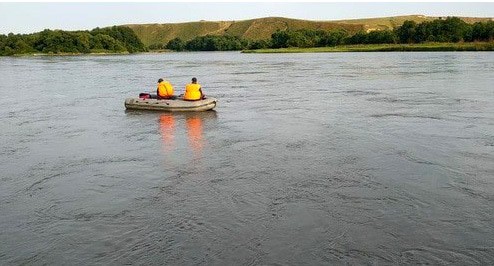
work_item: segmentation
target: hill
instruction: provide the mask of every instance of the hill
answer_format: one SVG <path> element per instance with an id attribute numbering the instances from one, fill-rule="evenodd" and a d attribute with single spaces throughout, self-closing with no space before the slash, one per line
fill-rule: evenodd
<path id="1" fill-rule="evenodd" d="M 355 33 L 361 30 L 369 32 L 375 30 L 392 29 L 403 24 L 404 21 L 411 20 L 419 23 L 436 19 L 440 19 L 440 17 L 431 17 L 420 15 L 411 15 L 409 16 L 402 16 L 359 19 L 328 21 L 318 21 L 304 20 L 276 17 L 271 17 L 238 21 L 205 21 L 181 23 L 153 24 L 137 24 L 123 25 L 130 27 L 136 34 L 143 43 L 147 46 L 155 44 L 165 44 L 169 41 L 177 37 L 185 41 L 190 40 L 198 36 L 211 35 L 229 35 L 254 40 L 260 40 L 269 39 L 276 30 L 319 29 L 325 30 L 344 29 L 351 33 Z M 460 17 L 461 19 L 468 23 L 493 20 L 491 18 Z"/>

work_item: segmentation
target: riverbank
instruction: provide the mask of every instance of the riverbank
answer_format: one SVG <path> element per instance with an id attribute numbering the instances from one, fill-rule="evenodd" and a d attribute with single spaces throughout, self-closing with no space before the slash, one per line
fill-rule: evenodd
<path id="1" fill-rule="evenodd" d="M 13 57 L 26 57 L 51 56 L 83 56 L 87 55 L 94 56 L 118 55 L 128 55 L 131 53 L 127 52 L 100 52 L 80 53 L 42 53 L 36 52 L 38 53 L 27 53 L 21 54 L 5 55 L 4 57 L 12 56 Z"/>
<path id="2" fill-rule="evenodd" d="M 21 54 L 7 55 L 2 56 L 4 57 L 24 57 L 53 56 L 96 56 L 117 55 L 123 55 L 144 54 L 150 54 L 171 53 L 176 51 L 168 50 L 150 50 L 146 52 L 138 52 L 134 53 L 124 52 L 101 52 L 79 53 L 27 53 Z"/>
<path id="3" fill-rule="evenodd" d="M 330 47 L 297 48 L 297 47 L 288 48 L 270 49 L 246 50 L 240 51 L 243 53 L 315 53 L 338 52 L 383 52 L 406 51 L 414 52 L 423 51 L 494 51 L 494 42 L 473 42 L 469 43 L 434 43 L 412 44 L 379 44 L 357 45 L 343 45 L 332 47 Z M 128 52 L 101 52 L 96 51 L 88 53 L 31 53 L 8 55 L 10 56 L 19 57 L 42 56 L 81 56 L 88 55 L 93 56 L 116 55 L 128 55 L 132 54 Z M 135 54 L 149 54 L 170 53 L 177 52 L 166 49 L 161 49 L 159 50 L 149 50 L 145 52 L 132 53 Z M 193 52 L 191 51 L 182 51 L 185 52 Z"/>
<path id="4" fill-rule="evenodd" d="M 379 44 L 357 45 L 344 45 L 332 47 L 297 48 L 262 49 L 256 50 L 245 50 L 241 53 L 307 53 L 330 52 L 379 52 L 402 51 L 494 51 L 494 42 L 474 42 L 470 43 L 434 43 L 412 44 Z"/>

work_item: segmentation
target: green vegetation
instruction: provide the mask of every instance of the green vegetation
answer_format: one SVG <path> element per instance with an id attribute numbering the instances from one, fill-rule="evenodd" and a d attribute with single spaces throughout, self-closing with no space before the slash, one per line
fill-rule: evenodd
<path id="1" fill-rule="evenodd" d="M 218 36 L 208 35 L 195 38 L 186 42 L 178 38 L 173 39 L 167 44 L 166 48 L 179 51 L 183 50 L 196 51 L 215 51 L 242 50 L 289 48 L 306 48 L 343 46 L 338 49 L 319 49 L 326 51 L 395 51 L 466 50 L 474 51 L 481 50 L 492 50 L 490 43 L 474 44 L 463 44 L 475 42 L 488 42 L 494 40 L 494 21 L 480 22 L 469 24 L 458 18 L 449 18 L 423 22 L 418 24 L 413 21 L 405 21 L 403 25 L 393 30 L 379 30 L 367 32 L 361 31 L 351 34 L 347 31 L 342 29 L 329 31 L 305 29 L 276 31 L 271 36 L 271 40 L 249 40 L 231 36 Z M 347 45 L 363 45 L 379 44 L 380 46 L 353 47 Z M 428 43 L 427 45 L 409 46 L 397 44 L 416 44 Z M 287 52 L 308 50 L 292 50 L 281 50 Z M 389 46 L 383 46 L 383 44 L 394 44 Z M 436 43 L 446 43 L 441 45 Z M 462 43 L 457 45 L 453 43 Z"/>
<path id="2" fill-rule="evenodd" d="M 179 38 L 176 38 L 170 41 L 165 45 L 162 46 L 156 45 L 151 46 L 150 49 L 158 50 L 165 49 L 177 51 L 185 51 L 183 50 L 192 51 L 235 51 L 242 50 L 249 46 L 249 41 L 237 37 L 229 36 L 221 36 L 207 35 L 198 37 L 186 42 Z M 265 46 L 261 47 L 258 48 L 267 47 Z"/>
<path id="3" fill-rule="evenodd" d="M 469 42 L 474 41 L 484 41 L 493 40 L 494 36 L 494 21 L 482 22 L 477 22 L 473 24 L 469 24 L 456 17 L 451 17 L 444 20 L 436 20 L 429 22 L 425 22 L 418 24 L 412 21 L 406 21 L 402 26 L 397 28 L 395 32 L 401 43 L 420 43 L 428 41 L 443 42 L 454 42 L 465 41 Z"/>
<path id="4" fill-rule="evenodd" d="M 297 47 L 301 48 L 316 47 L 356 44 L 398 44 L 434 42 L 448 43 L 467 42 L 481 42 L 492 41 L 494 38 L 494 21 L 480 22 L 469 24 L 458 18 L 452 17 L 450 18 L 422 22 L 418 24 L 413 21 L 405 21 L 402 26 L 398 27 L 394 30 L 384 30 L 365 32 L 361 31 L 351 35 L 344 31 L 332 31 L 328 32 L 324 31 L 305 30 L 289 31 L 281 31 L 275 32 L 272 36 L 272 46 L 269 48 L 278 48 Z"/>
<path id="5" fill-rule="evenodd" d="M 175 38 L 169 42 L 168 43 L 165 48 L 170 50 L 181 51 L 185 50 L 185 47 L 186 43 L 179 38 Z"/>
<path id="6" fill-rule="evenodd" d="M 185 45 L 185 49 L 191 51 L 225 51 L 242 50 L 245 45 L 238 37 L 228 36 L 216 36 L 209 35 L 205 36 L 197 37 L 189 41 Z"/>
<path id="7" fill-rule="evenodd" d="M 130 28 L 122 26 L 114 26 L 109 28 L 97 28 L 90 31 L 79 31 L 45 30 L 41 32 L 32 34 L 16 34 L 0 35 L 0 55 L 16 55 L 41 53 L 46 54 L 74 54 L 97 53 L 132 53 L 146 51 L 145 47 L 134 32 Z"/>

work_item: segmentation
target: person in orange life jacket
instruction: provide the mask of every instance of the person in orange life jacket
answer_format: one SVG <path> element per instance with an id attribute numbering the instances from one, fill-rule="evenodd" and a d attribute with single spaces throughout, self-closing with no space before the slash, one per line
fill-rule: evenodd
<path id="1" fill-rule="evenodd" d="M 161 78 L 158 80 L 157 93 L 157 99 L 176 99 L 176 96 L 172 95 L 174 94 L 174 90 L 172 84 L 171 86 L 170 82 L 166 81 Z"/>
<path id="2" fill-rule="evenodd" d="M 187 84 L 185 88 L 184 100 L 191 101 L 193 101 L 205 99 L 205 96 L 202 91 L 201 86 L 201 85 L 197 83 L 197 79 L 195 77 L 193 78 L 192 79 L 192 83 Z"/>

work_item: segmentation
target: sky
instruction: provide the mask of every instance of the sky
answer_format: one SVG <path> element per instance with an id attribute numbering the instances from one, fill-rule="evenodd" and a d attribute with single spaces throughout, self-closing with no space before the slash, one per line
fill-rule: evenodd
<path id="1" fill-rule="evenodd" d="M 0 34 L 17 33 L 29 33 L 38 32 L 45 29 L 80 30 L 88 30 L 99 27 L 128 24 L 161 23 L 174 23 L 204 20 L 212 21 L 229 20 L 240 20 L 274 16 L 313 20 L 330 20 L 392 16 L 417 14 L 431 16 L 459 16 L 482 17 L 494 17 L 494 2 L 463 3 L 459 2 L 437 2 L 433 3 L 421 2 L 322 2 L 166 2 L 162 3 L 158 2 L 145 3 L 117 2 L 104 3 L 100 2 L 57 2 L 53 3 L 43 2 L 32 3 L 16 2 L 12 3 L 0 2 Z"/>

